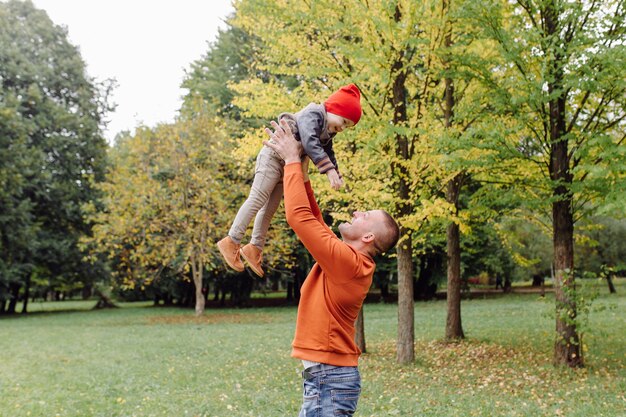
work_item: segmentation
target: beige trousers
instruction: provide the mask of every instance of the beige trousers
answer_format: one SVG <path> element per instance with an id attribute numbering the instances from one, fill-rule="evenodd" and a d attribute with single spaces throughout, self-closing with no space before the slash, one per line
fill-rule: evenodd
<path id="1" fill-rule="evenodd" d="M 251 219 L 255 217 L 251 241 L 254 245 L 262 249 L 265 245 L 266 237 L 272 219 L 279 205 L 283 195 L 283 184 L 284 162 L 274 150 L 264 146 L 257 156 L 254 179 L 251 188 L 249 196 L 240 208 L 228 234 L 237 243 L 241 243 Z"/>

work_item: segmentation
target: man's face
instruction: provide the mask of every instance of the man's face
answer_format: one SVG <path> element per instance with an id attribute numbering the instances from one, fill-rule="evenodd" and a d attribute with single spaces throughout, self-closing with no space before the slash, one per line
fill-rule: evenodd
<path id="1" fill-rule="evenodd" d="M 354 126 L 354 122 L 341 116 L 331 113 L 327 113 L 328 128 L 328 132 L 332 134 L 333 133 L 339 133 L 346 129 Z"/>
<path id="2" fill-rule="evenodd" d="M 375 232 L 380 226 L 384 220 L 382 210 L 372 210 L 364 212 L 358 211 L 353 212 L 353 217 L 351 222 L 344 222 L 339 225 L 339 232 L 344 240 L 357 240 L 371 233 L 377 234 Z"/>

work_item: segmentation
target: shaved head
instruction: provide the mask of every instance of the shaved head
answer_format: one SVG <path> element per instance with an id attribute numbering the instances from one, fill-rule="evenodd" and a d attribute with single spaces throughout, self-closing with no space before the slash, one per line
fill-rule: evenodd
<path id="1" fill-rule="evenodd" d="M 382 221 L 376 225 L 375 237 L 375 246 L 377 250 L 376 256 L 377 255 L 384 253 L 393 248 L 397 244 L 400 234 L 399 227 L 397 223 L 390 214 L 383 210 L 377 210 L 383 214 L 381 214 Z"/>
<path id="2" fill-rule="evenodd" d="M 399 238 L 399 227 L 395 220 L 384 210 L 372 210 L 365 212 L 357 211 L 353 212 L 353 217 L 351 222 L 344 222 L 339 225 L 339 231 L 343 240 L 349 243 L 354 243 L 358 242 L 367 244 L 367 251 L 371 257 L 385 252 L 392 248 L 396 245 Z"/>

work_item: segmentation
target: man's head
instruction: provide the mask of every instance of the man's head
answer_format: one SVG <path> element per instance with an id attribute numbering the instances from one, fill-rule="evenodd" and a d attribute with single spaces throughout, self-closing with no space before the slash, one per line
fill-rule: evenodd
<path id="1" fill-rule="evenodd" d="M 351 222 L 347 222 L 339 224 L 339 231 L 344 241 L 364 250 L 372 256 L 378 255 L 387 251 L 396 245 L 399 238 L 399 227 L 395 220 L 384 210 L 373 210 L 365 212 L 355 211 Z"/>
<path id="2" fill-rule="evenodd" d="M 344 129 L 356 125 L 360 120 L 362 112 L 360 101 L 360 91 L 354 83 L 342 87 L 330 95 L 324 103 L 325 108 L 328 114 L 328 118 L 329 132 L 336 133 L 340 132 Z"/>

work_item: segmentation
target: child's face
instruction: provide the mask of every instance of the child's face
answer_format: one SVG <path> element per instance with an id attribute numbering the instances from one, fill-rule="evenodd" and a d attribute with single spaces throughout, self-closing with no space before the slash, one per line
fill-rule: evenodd
<path id="1" fill-rule="evenodd" d="M 327 113 L 328 124 L 328 132 L 332 134 L 333 133 L 337 133 L 341 132 L 346 129 L 354 126 L 354 122 L 341 116 L 331 113 Z"/>

